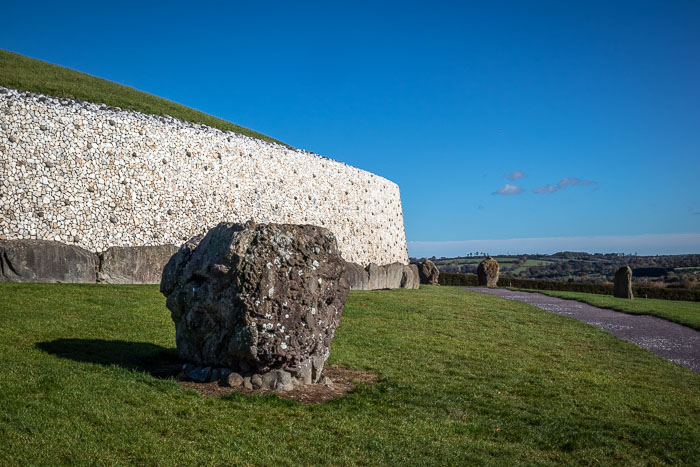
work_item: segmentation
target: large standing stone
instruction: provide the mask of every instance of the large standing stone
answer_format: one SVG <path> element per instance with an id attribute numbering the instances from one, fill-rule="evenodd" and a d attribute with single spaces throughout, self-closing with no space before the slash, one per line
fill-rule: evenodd
<path id="1" fill-rule="evenodd" d="M 98 282 L 118 284 L 155 284 L 160 283 L 163 269 L 169 260 L 179 249 L 174 245 L 161 245 L 157 246 L 119 247 L 111 247 L 100 255 L 100 265 L 97 277 Z"/>
<path id="2" fill-rule="evenodd" d="M 201 366 L 219 366 L 244 371 L 249 368 L 260 375 L 274 369 L 285 369 L 305 383 L 317 382 L 330 351 L 330 342 L 340 321 L 348 290 L 343 274 L 346 262 L 341 258 L 334 235 L 325 228 L 306 225 L 259 224 L 250 222 L 243 224 L 221 223 L 204 236 L 191 239 L 170 259 L 163 272 L 161 287 L 176 328 L 176 345 L 181 356 Z"/>
<path id="3" fill-rule="evenodd" d="M 480 263 L 477 269 L 478 286 L 496 287 L 499 279 L 499 265 L 496 260 L 489 256 Z"/>
<path id="4" fill-rule="evenodd" d="M 617 271 L 614 278 L 614 296 L 620 298 L 633 299 L 632 284 L 632 269 L 628 266 L 620 267 Z"/>
<path id="5" fill-rule="evenodd" d="M 0 240 L 0 281 L 19 282 L 49 282 L 72 283 L 95 282 L 96 278 L 97 257 L 92 253 L 77 246 L 64 244 L 59 242 L 39 240 Z"/>
<path id="6" fill-rule="evenodd" d="M 439 271 L 435 264 L 430 260 L 428 259 L 418 264 L 419 275 L 421 284 L 434 285 L 438 285 Z"/>

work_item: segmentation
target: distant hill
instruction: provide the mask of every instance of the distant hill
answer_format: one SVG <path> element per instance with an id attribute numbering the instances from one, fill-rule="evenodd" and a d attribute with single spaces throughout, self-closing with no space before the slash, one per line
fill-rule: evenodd
<path id="1" fill-rule="evenodd" d="M 613 254 L 591 254 L 583 252 L 560 252 L 550 255 L 511 255 L 493 257 L 499 262 L 501 275 L 505 277 L 600 283 L 612 281 L 615 271 L 622 266 L 630 266 L 633 270 L 633 276 L 636 283 L 664 286 L 700 287 L 700 255 L 695 254 L 689 255 L 642 256 Z M 486 255 L 449 258 L 434 258 L 433 260 L 441 272 L 472 274 L 476 273 L 477 266 L 484 259 Z"/>
<path id="2" fill-rule="evenodd" d="M 159 97 L 119 84 L 66 68 L 0 49 L 0 86 L 20 90 L 33 92 L 61 98 L 68 98 L 138 111 L 145 114 L 166 115 L 186 121 L 210 126 L 225 131 L 230 131 L 262 140 L 284 144 L 268 136 Z"/>

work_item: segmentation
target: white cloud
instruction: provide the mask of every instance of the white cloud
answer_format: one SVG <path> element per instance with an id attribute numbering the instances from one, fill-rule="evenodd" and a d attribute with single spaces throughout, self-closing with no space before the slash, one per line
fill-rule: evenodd
<path id="1" fill-rule="evenodd" d="M 598 184 L 598 181 L 593 181 L 583 180 L 579 178 L 575 177 L 567 177 L 560 180 L 558 184 L 555 186 L 549 184 L 544 186 L 538 187 L 533 189 L 533 192 L 537 194 L 552 193 L 562 190 L 570 186 L 594 186 Z"/>
<path id="2" fill-rule="evenodd" d="M 609 236 L 520 238 L 493 240 L 435 241 L 408 241 L 409 254 L 413 257 L 445 256 L 450 257 L 461 256 L 471 251 L 483 251 L 493 255 L 500 254 L 521 254 L 554 253 L 560 251 L 585 251 L 591 253 L 623 252 L 628 253 L 638 252 L 640 255 L 700 253 L 700 233 L 686 233 L 682 234 L 652 234 Z"/>
<path id="3" fill-rule="evenodd" d="M 518 170 L 514 170 L 514 171 L 510 173 L 505 175 L 505 179 L 506 178 L 513 180 L 518 180 L 523 178 L 527 175 L 522 171 Z"/>
<path id="4" fill-rule="evenodd" d="M 522 194 L 524 190 L 520 187 L 516 185 L 511 184 L 507 184 L 491 194 L 496 195 L 517 195 Z"/>
<path id="5" fill-rule="evenodd" d="M 533 192 L 537 194 L 548 193 L 552 193 L 556 191 L 557 191 L 557 187 L 548 184 L 548 185 L 540 187 L 533 189 Z"/>

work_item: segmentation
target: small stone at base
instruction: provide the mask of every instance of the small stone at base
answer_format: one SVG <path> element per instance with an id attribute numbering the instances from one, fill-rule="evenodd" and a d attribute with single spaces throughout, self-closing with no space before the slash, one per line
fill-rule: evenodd
<path id="1" fill-rule="evenodd" d="M 253 387 L 251 381 L 251 377 L 245 377 L 243 381 L 243 385 L 246 389 L 253 390 Z"/>
<path id="2" fill-rule="evenodd" d="M 251 382 L 253 389 L 260 389 L 263 385 L 263 381 L 262 377 L 258 374 L 254 374 L 251 378 Z"/>
<path id="3" fill-rule="evenodd" d="M 244 382 L 244 378 L 238 373 L 234 372 L 229 373 L 224 381 L 225 385 L 231 387 L 237 387 L 241 386 Z"/>

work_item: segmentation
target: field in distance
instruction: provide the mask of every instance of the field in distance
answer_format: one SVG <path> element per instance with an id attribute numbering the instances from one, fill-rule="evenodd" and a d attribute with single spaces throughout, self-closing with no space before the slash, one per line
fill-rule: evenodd
<path id="1" fill-rule="evenodd" d="M 700 254 L 646 256 L 613 254 L 591 254 L 583 252 L 560 252 L 550 255 L 505 255 L 493 257 L 499 262 L 501 275 L 505 277 L 562 281 L 601 282 L 611 282 L 617 269 L 622 266 L 630 266 L 633 271 L 633 279 L 636 284 L 663 287 L 700 288 Z M 480 253 L 454 258 L 431 258 L 441 272 L 469 274 L 475 274 L 478 264 L 486 257 L 486 253 Z"/>

